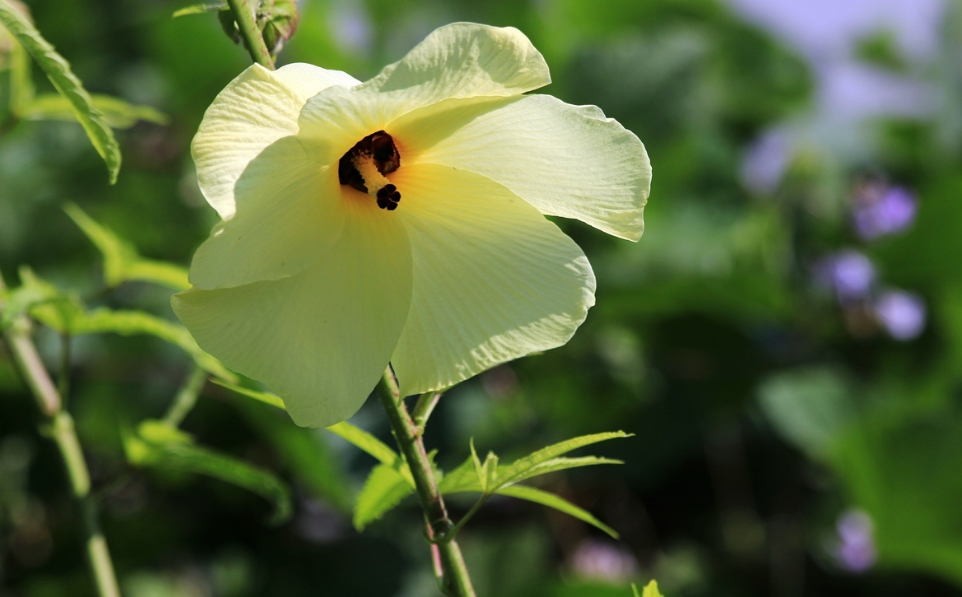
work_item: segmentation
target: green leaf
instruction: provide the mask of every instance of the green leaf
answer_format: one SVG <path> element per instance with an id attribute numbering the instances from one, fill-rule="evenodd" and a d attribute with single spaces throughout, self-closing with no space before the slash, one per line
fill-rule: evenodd
<path id="1" fill-rule="evenodd" d="M 363 488 L 357 499 L 353 521 L 355 528 L 361 532 L 368 524 L 381 518 L 386 513 L 398 505 L 404 498 L 413 493 L 414 488 L 411 482 L 394 467 L 386 464 L 379 464 L 373 468 L 365 483 Z"/>
<path id="2" fill-rule="evenodd" d="M 207 12 L 216 11 L 229 10 L 229 6 L 225 3 L 219 3 L 197 4 L 179 9 L 173 13 L 172 17 L 176 18 L 189 15 L 202 14 Z"/>
<path id="3" fill-rule="evenodd" d="M 286 410 L 282 399 L 272 393 L 254 390 L 221 380 L 215 380 L 212 382 L 221 386 L 243 395 L 283 410 Z"/>
<path id="4" fill-rule="evenodd" d="M 53 285 L 39 278 L 27 267 L 20 270 L 21 285 L 25 298 L 17 300 L 46 297 L 45 300 L 33 302 L 29 305 L 29 316 L 61 334 L 78 335 L 100 333 L 116 333 L 122 335 L 146 334 L 155 336 L 179 347 L 189 354 L 197 365 L 213 375 L 236 384 L 237 377 L 216 359 L 199 348 L 186 328 L 172 322 L 140 311 L 99 308 L 88 311 L 81 300 L 58 289 Z"/>
<path id="5" fill-rule="evenodd" d="M 141 423 L 135 434 L 129 432 L 125 434 L 124 441 L 125 452 L 130 463 L 137 466 L 172 469 L 212 477 L 242 487 L 267 499 L 272 505 L 274 510 L 269 522 L 273 524 L 280 524 L 289 519 L 291 514 L 291 500 L 289 488 L 272 473 L 254 466 L 235 458 L 195 444 L 189 435 L 161 421 L 148 420 Z"/>
<path id="6" fill-rule="evenodd" d="M 283 464 L 284 468 L 299 484 L 315 495 L 319 496 L 339 510 L 346 513 L 352 511 L 355 499 L 353 487 L 345 472 L 343 461 L 330 447 L 330 438 L 314 429 L 294 427 L 286 414 L 256 401 L 239 400 L 237 406 L 251 427 L 267 440 Z"/>
<path id="7" fill-rule="evenodd" d="M 593 456 L 585 456 L 587 457 L 569 458 L 562 457 L 551 459 L 514 476 L 510 481 L 503 481 L 499 486 L 504 486 L 538 476 L 567 469 L 604 464 L 623 464 L 623 461 L 619 460 Z M 499 478 L 502 478 L 505 472 L 498 472 Z"/>
<path id="8" fill-rule="evenodd" d="M 523 478 L 527 471 L 539 465 L 578 448 L 612 439 L 631 437 L 631 435 L 622 431 L 593 434 L 579 437 L 560 442 L 537 451 L 528 456 L 518 460 L 505 468 L 500 474 L 501 484 L 507 484 Z"/>
<path id="9" fill-rule="evenodd" d="M 65 211 L 103 255 L 105 284 L 110 287 L 115 287 L 126 281 L 142 281 L 158 283 L 181 291 L 190 287 L 186 270 L 178 265 L 145 259 L 140 256 L 132 245 L 120 238 L 108 228 L 100 224 L 88 216 L 83 210 L 73 203 L 64 204 Z"/>
<path id="10" fill-rule="evenodd" d="M 326 428 L 326 430 L 340 437 L 373 457 L 383 464 L 393 467 L 397 469 L 399 462 L 403 465 L 406 475 L 410 477 L 410 472 L 406 470 L 406 465 L 400 455 L 383 442 L 367 432 L 347 422 L 342 422 Z M 271 393 L 254 390 L 234 384 L 216 380 L 211 380 L 217 384 L 251 398 L 284 410 L 284 405 L 282 399 Z"/>
<path id="11" fill-rule="evenodd" d="M 397 453 L 384 443 L 369 433 L 347 422 L 342 422 L 326 428 L 326 429 L 364 451 L 382 463 L 397 468 L 398 462 L 403 463 L 403 459 Z"/>
<path id="12" fill-rule="evenodd" d="M 637 587 L 633 582 L 632 584 L 632 589 L 635 597 L 663 597 L 658 588 L 657 583 L 654 579 L 648 583 L 645 587 L 642 593 L 639 594 Z"/>
<path id="13" fill-rule="evenodd" d="M 10 55 L 10 91 L 9 95 L 10 110 L 15 116 L 20 116 L 27 105 L 32 101 L 35 92 L 31 76 L 30 62 L 26 50 L 18 43 L 14 42 Z"/>
<path id="14" fill-rule="evenodd" d="M 764 380 L 758 390 L 759 401 L 766 417 L 775 430 L 786 440 L 804 451 L 813 458 L 822 458 L 831 448 L 832 444 L 855 416 L 856 412 L 845 380 L 834 370 L 823 368 L 812 368 L 778 373 Z"/>
<path id="15" fill-rule="evenodd" d="M 76 116 L 94 147 L 104 160 L 107 167 L 111 184 L 115 183 L 120 169 L 121 157 L 119 147 L 109 126 L 78 78 L 73 74 L 67 61 L 57 53 L 52 45 L 46 41 L 26 18 L 4 1 L 0 0 L 0 22 L 31 55 L 45 72 L 57 91 L 68 100 Z"/>
<path id="16" fill-rule="evenodd" d="M 460 465 L 449 473 L 445 474 L 439 481 L 439 491 L 443 494 L 470 492 L 482 492 L 480 481 L 473 456 L 470 456 Z"/>
<path id="17" fill-rule="evenodd" d="M 554 494 L 527 486 L 515 485 L 498 489 L 495 493 L 521 499 L 553 508 L 594 526 L 616 539 L 619 537 L 618 533 L 600 521 L 588 512 L 560 497 Z"/>
<path id="18" fill-rule="evenodd" d="M 27 314 L 32 307 L 44 303 L 61 299 L 62 295 L 57 289 L 46 285 L 28 284 L 0 292 L 0 306 L 2 306 L 2 313 L 0 313 L 0 331 L 6 330 L 22 315 Z"/>
<path id="19" fill-rule="evenodd" d="M 119 129 L 129 128 L 139 121 L 149 122 L 165 126 L 169 121 L 168 116 L 151 107 L 134 105 L 128 103 L 121 99 L 106 95 L 92 94 L 91 98 L 94 105 L 103 115 L 110 128 Z M 43 94 L 28 102 L 20 114 L 24 118 L 35 120 L 54 120 L 72 122 L 76 121 L 76 116 L 71 104 L 64 96 L 56 94 Z"/>

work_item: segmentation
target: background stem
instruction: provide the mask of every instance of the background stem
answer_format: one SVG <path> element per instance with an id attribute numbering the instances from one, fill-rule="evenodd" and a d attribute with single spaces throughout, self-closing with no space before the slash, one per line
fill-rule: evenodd
<path id="1" fill-rule="evenodd" d="M 79 503 L 85 531 L 88 563 L 100 597 L 119 597 L 120 593 L 107 543 L 99 527 L 96 502 L 91 493 L 91 486 L 89 474 L 71 416 L 62 409 L 63 401 L 42 361 L 30 337 L 30 322 L 24 317 L 19 317 L 3 334 L 18 369 L 32 393 L 41 411 L 47 419 L 50 433 L 60 451 L 70 483 L 72 492 Z M 0 277 L 0 291 L 5 290 L 4 282 Z M 0 303 L 0 312 L 4 306 Z"/>
<path id="2" fill-rule="evenodd" d="M 235 21 L 253 61 L 273 71 L 275 67 L 269 51 L 263 39 L 261 32 L 257 26 L 254 11 L 249 0 L 227 0 Z"/>
<path id="3" fill-rule="evenodd" d="M 198 366 L 194 365 L 175 398 L 164 418 L 165 422 L 174 427 L 179 426 L 188 413 L 192 410 L 208 378 L 207 372 Z"/>
<path id="4" fill-rule="evenodd" d="M 448 517 L 443 499 L 438 489 L 433 470 L 423 443 L 421 431 L 411 418 L 399 394 L 397 383 L 389 367 L 378 387 L 378 393 L 390 421 L 397 443 L 410 468 L 425 517 L 428 537 L 436 548 L 440 557 L 442 569 L 441 586 L 445 594 L 457 597 L 476 597 L 461 551 L 451 532 L 453 524 Z"/>

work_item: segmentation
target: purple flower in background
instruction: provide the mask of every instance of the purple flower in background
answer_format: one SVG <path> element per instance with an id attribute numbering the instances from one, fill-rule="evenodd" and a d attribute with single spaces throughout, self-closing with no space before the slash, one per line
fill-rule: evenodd
<path id="1" fill-rule="evenodd" d="M 877 553 L 874 541 L 874 528 L 870 517 L 864 512 L 857 510 L 849 510 L 839 516 L 836 525 L 839 540 L 833 551 L 836 560 L 841 567 L 852 573 L 863 573 L 873 566 L 877 558 Z"/>
<path id="2" fill-rule="evenodd" d="M 915 219 L 918 204 L 915 196 L 904 188 L 871 183 L 862 186 L 856 193 L 855 204 L 852 216 L 855 229 L 860 238 L 867 241 L 905 230 Z"/>
<path id="3" fill-rule="evenodd" d="M 839 300 L 844 303 L 867 298 L 875 279 L 875 268 L 869 259 L 863 254 L 854 250 L 844 250 L 826 257 L 819 261 L 815 266 L 815 272 L 816 280 L 822 285 L 834 290 Z"/>
<path id="4" fill-rule="evenodd" d="M 575 573 L 580 577 L 619 583 L 625 582 L 637 573 L 637 560 L 628 552 L 610 543 L 588 539 L 581 542 L 571 559 L 571 565 Z"/>
<path id="5" fill-rule="evenodd" d="M 775 128 L 767 131 L 752 144 L 743 155 L 741 167 L 741 179 L 748 189 L 757 194 L 767 194 L 773 192 L 777 187 L 790 161 L 792 149 L 790 141 L 785 131 Z"/>
<path id="6" fill-rule="evenodd" d="M 926 320 L 926 308 L 923 299 L 915 294 L 903 291 L 892 290 L 883 293 L 875 302 L 874 309 L 876 316 L 888 333 L 897 340 L 905 341 L 910 340 L 918 336 L 924 328 Z"/>

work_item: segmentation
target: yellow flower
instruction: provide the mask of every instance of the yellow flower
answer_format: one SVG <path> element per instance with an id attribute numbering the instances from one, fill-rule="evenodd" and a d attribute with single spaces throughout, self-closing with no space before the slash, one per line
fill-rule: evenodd
<path id="1" fill-rule="evenodd" d="M 516 29 L 457 23 L 436 30 L 406 56 L 363 84 L 344 73 L 296 63 L 271 71 L 254 64 L 226 87 L 209 108 L 191 147 L 202 192 L 222 219 L 194 256 L 190 272 L 191 289 L 173 297 L 174 310 L 202 347 L 237 371 L 261 381 L 282 397 L 296 424 L 323 427 L 350 417 L 364 402 L 390 361 L 405 396 L 445 388 L 500 363 L 566 343 L 594 303 L 595 277 L 581 249 L 541 214 L 575 218 L 630 241 L 640 238 L 651 170 L 645 150 L 637 137 L 593 106 L 572 106 L 546 95 L 522 95 L 551 82 L 546 63 L 527 38 Z"/>

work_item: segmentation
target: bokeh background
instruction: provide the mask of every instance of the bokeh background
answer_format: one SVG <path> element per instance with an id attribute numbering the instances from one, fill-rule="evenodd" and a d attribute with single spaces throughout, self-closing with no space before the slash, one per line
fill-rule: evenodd
<path id="1" fill-rule="evenodd" d="M 481 596 L 630 596 L 629 583 L 657 577 L 666 596 L 951 596 L 962 590 L 962 9 L 952 0 L 303 0 L 299 31 L 281 54 L 281 62 L 305 61 L 368 78 L 440 25 L 459 20 L 517 26 L 547 58 L 555 82 L 545 91 L 572 103 L 598 105 L 644 140 L 655 169 L 645 235 L 637 245 L 613 239 L 576 222 L 558 222 L 586 251 L 598 274 L 597 305 L 568 346 L 497 368 L 455 388 L 443 398 L 426 437 L 442 467 L 454 467 L 467 455 L 469 439 L 508 458 L 574 435 L 621 428 L 636 435 L 595 449 L 626 464 L 552 475 L 543 484 L 621 531 L 619 543 L 573 519 L 526 503 L 494 499 L 468 527 L 462 543 Z M 295 516 L 279 528 L 265 523 L 270 507 L 261 498 L 219 480 L 155 470 L 132 470 L 124 460 L 120 429 L 162 414 L 190 368 L 187 356 L 154 338 L 87 336 L 74 340 L 71 402 L 97 487 L 105 488 L 102 518 L 123 588 L 129 597 L 366 596 L 422 597 L 434 592 L 417 506 L 411 501 L 359 534 L 351 527 L 350 504 L 374 461 L 325 431 L 297 429 L 281 414 L 210 384 L 182 426 L 204 444 L 274 471 L 293 487 Z M 70 62 L 88 89 L 154 107 L 170 116 L 168 126 L 143 123 L 118 132 L 125 162 L 117 185 L 108 187 L 103 165 L 76 123 L 21 122 L 0 137 L 0 271 L 13 284 L 20 264 L 100 305 L 144 309 L 171 319 L 168 289 L 133 283 L 103 295 L 99 253 L 61 209 L 70 200 L 151 257 L 186 264 L 216 219 L 197 189 L 188 144 L 212 98 L 250 62 L 210 14 L 170 18 L 184 3 L 155 0 L 33 0 L 28 3 L 37 26 Z M 40 415 L 4 352 L 0 350 L 0 594 L 21 597 L 91 596 L 77 518 L 55 449 L 37 430 Z M 371 402 L 352 421 L 390 442 L 389 428 L 377 404 Z M 57 337 L 41 329 L 37 341 L 56 371 Z M 471 503 L 451 500 L 457 514 Z"/>

